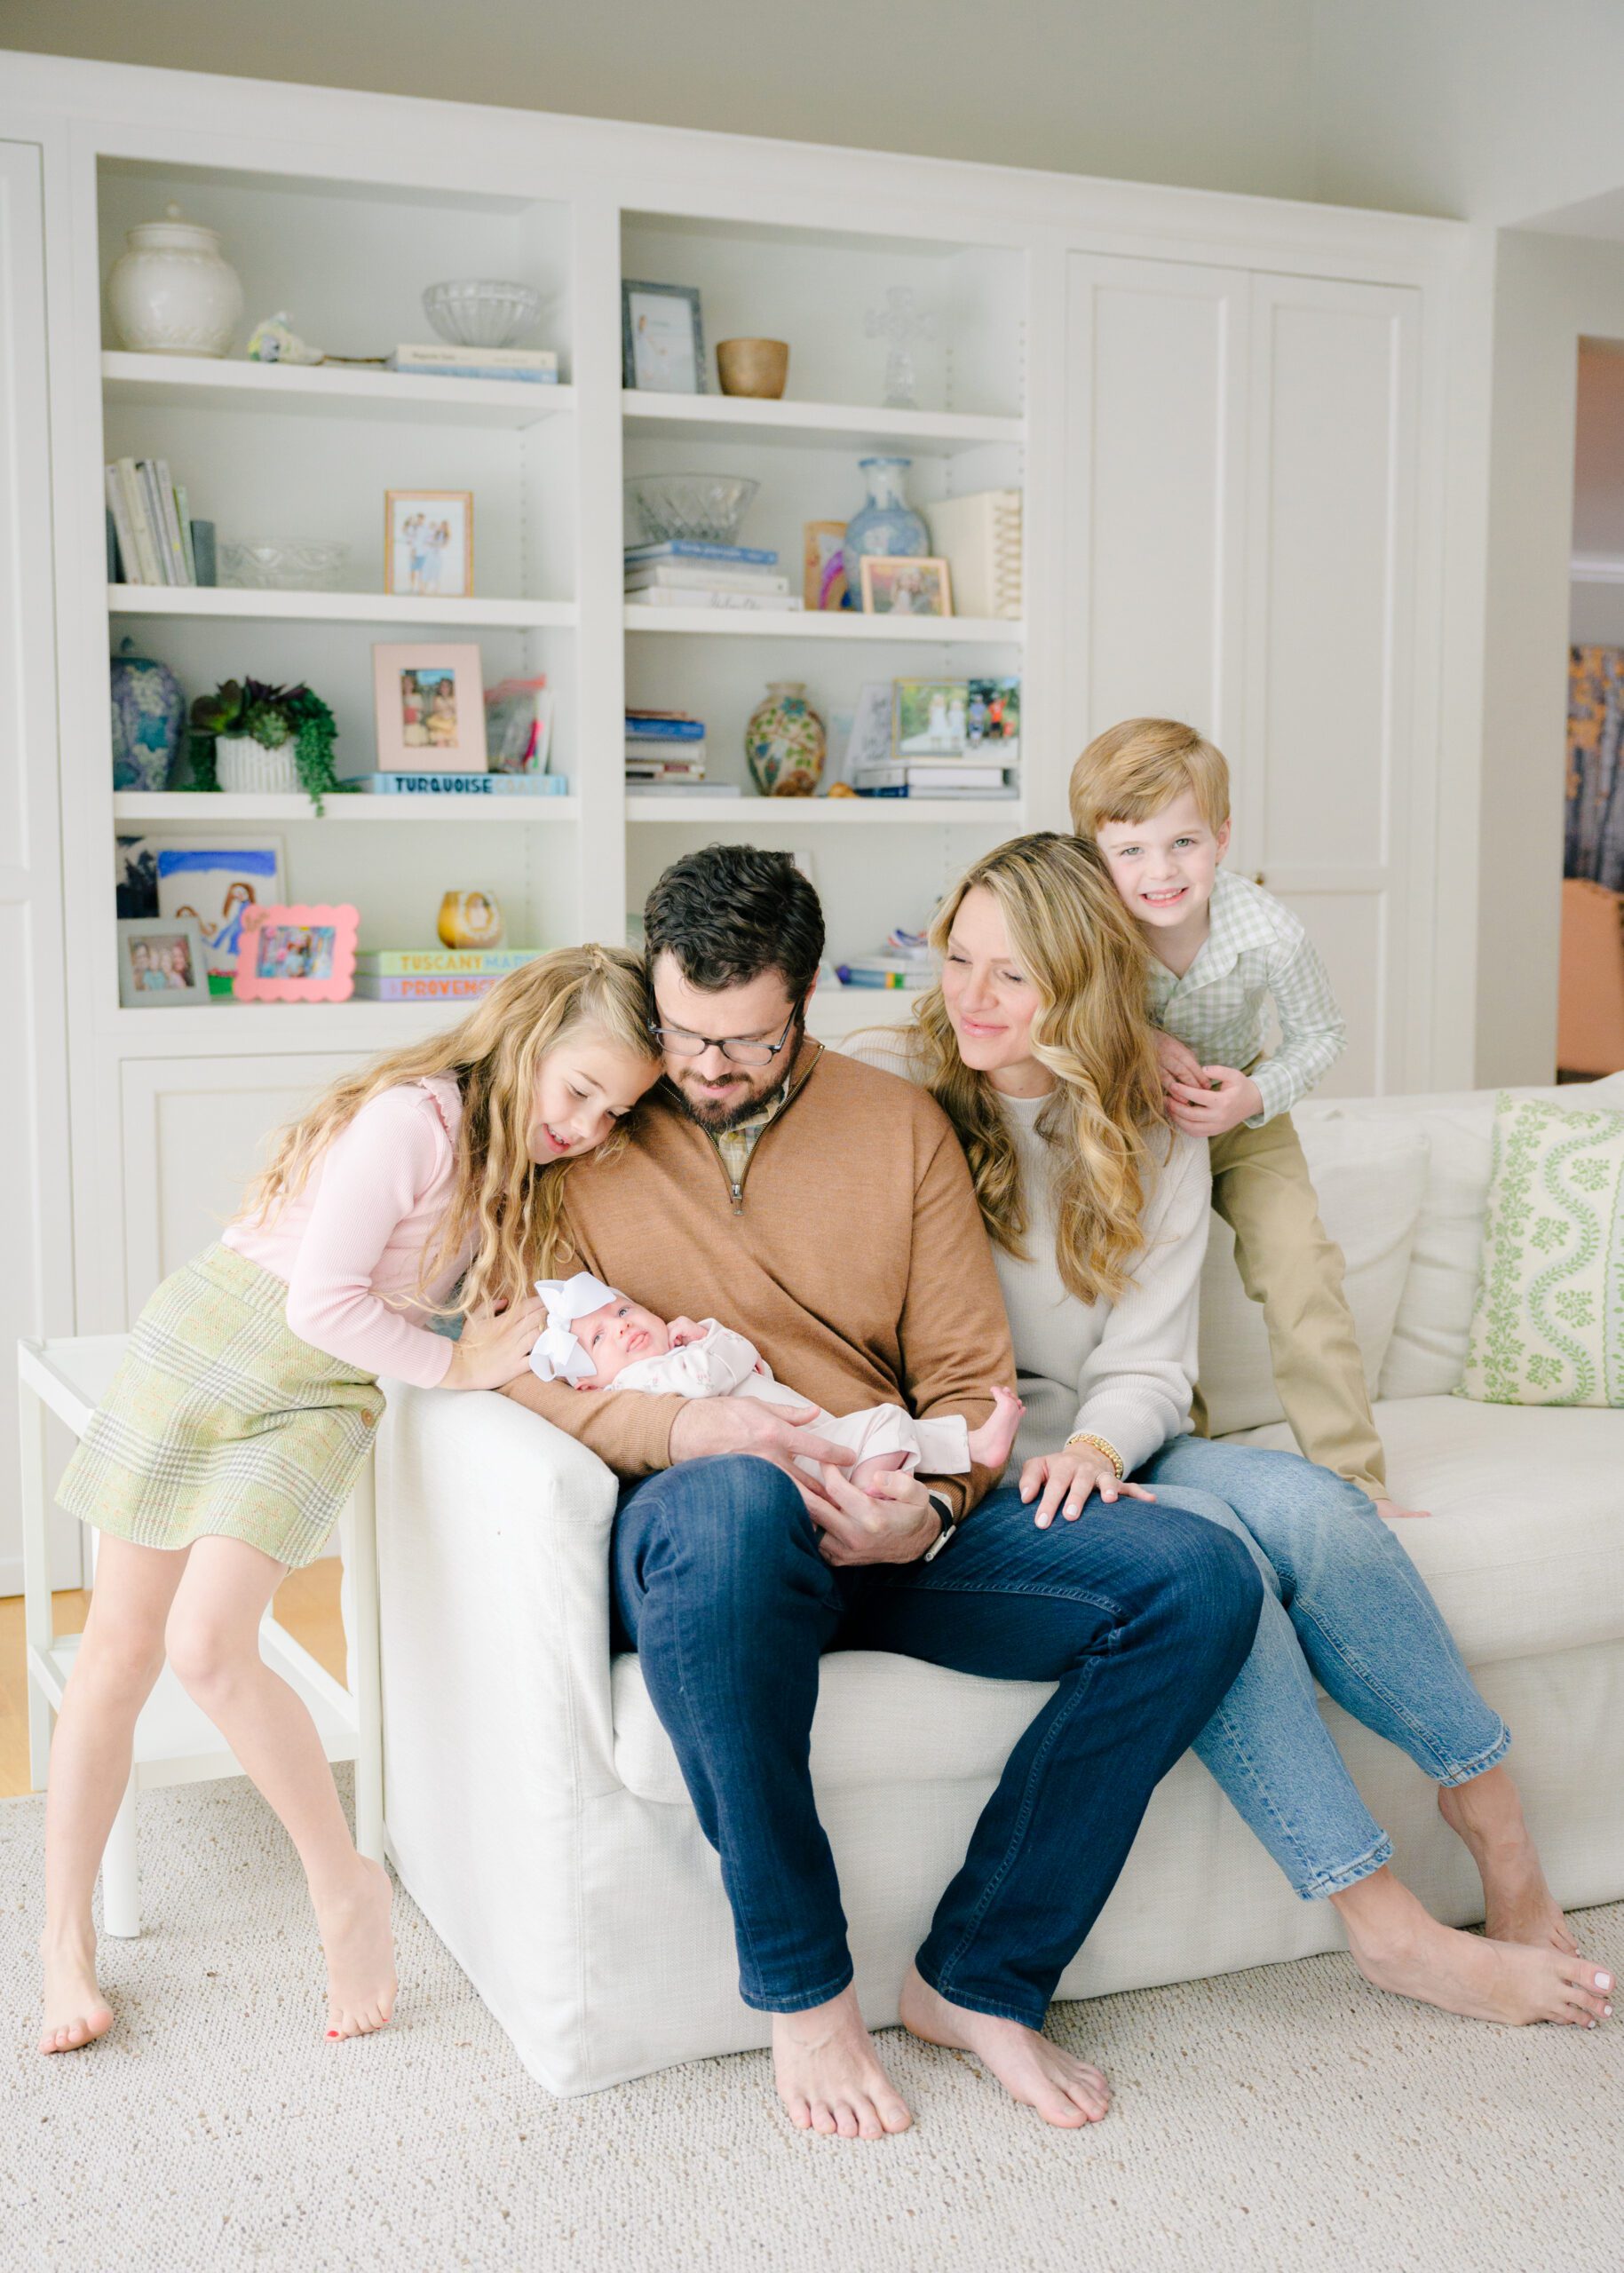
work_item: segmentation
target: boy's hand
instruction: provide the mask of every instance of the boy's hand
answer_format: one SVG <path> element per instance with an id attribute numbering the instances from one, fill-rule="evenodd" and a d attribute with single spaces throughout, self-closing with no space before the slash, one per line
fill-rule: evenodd
<path id="1" fill-rule="evenodd" d="M 1164 1090 L 1170 1092 L 1174 1082 L 1184 1083 L 1193 1087 L 1200 1087 L 1202 1080 L 1202 1069 L 1193 1051 L 1188 1045 L 1171 1034 L 1158 1031 L 1154 1037 Z"/>
<path id="2" fill-rule="evenodd" d="M 1212 1065 L 1200 1068 L 1199 1085 L 1177 1080 L 1166 1083 L 1168 1117 L 1179 1129 L 1196 1136 L 1210 1138 L 1224 1135 L 1264 1111 L 1263 1097 L 1253 1079 L 1233 1068 Z"/>

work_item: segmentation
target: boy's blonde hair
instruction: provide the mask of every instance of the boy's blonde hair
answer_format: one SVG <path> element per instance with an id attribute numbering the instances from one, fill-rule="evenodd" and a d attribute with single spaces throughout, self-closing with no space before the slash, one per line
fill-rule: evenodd
<path id="1" fill-rule="evenodd" d="M 1184 794 L 1192 794 L 1204 821 L 1216 835 L 1230 817 L 1229 770 L 1221 752 L 1194 729 L 1180 721 L 1137 717 L 1120 723 L 1096 737 L 1075 763 L 1069 784 L 1071 821 L 1077 835 L 1091 841 L 1103 823 L 1146 821 Z"/>

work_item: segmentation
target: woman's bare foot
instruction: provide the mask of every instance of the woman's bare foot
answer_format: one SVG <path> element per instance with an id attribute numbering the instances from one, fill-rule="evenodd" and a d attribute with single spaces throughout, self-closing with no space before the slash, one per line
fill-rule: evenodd
<path id="1" fill-rule="evenodd" d="M 1379 1516 L 1388 1520 L 1425 1519 L 1431 1511 L 1402 1507 L 1385 1496 L 1374 1496 L 1372 1501 Z"/>
<path id="2" fill-rule="evenodd" d="M 391 2019 L 397 1991 L 391 1924 L 392 1889 L 387 1873 L 379 1863 L 358 1857 L 356 1878 L 347 1893 L 319 1908 L 318 1921 L 329 1973 L 328 2037 L 345 2039 L 376 2031 Z"/>
<path id="3" fill-rule="evenodd" d="M 988 1391 L 994 1400 L 994 1411 L 987 1420 L 968 1434 L 968 1447 L 972 1461 L 978 1465 L 1000 1473 L 1010 1458 L 1025 1410 L 1024 1404 L 1010 1390 L 991 1384 Z"/>
<path id="4" fill-rule="evenodd" d="M 1385 1868 L 1333 1899 L 1343 1919 L 1355 1963 L 1372 1985 L 1471 2018 L 1514 2025 L 1544 2022 L 1589 2027 L 1612 2016 L 1612 1976 L 1568 1952 L 1493 1940 L 1444 1927 Z"/>
<path id="5" fill-rule="evenodd" d="M 776 2087 L 788 2115 L 798 2127 L 828 2135 L 874 2139 L 910 2128 L 912 2115 L 885 2074 L 860 2014 L 854 1988 L 849 1986 L 834 2000 L 805 2011 L 772 2016 L 772 2047 Z"/>
<path id="6" fill-rule="evenodd" d="M 1042 2119 L 1058 2127 L 1079 2128 L 1104 2119 L 1110 2106 L 1110 2088 L 1102 2073 L 1075 2059 L 1039 2032 L 1012 2021 L 978 2013 L 949 2003 L 911 1966 L 902 1991 L 900 2014 L 903 2024 L 915 2037 L 941 2047 L 970 2052 L 998 2079 L 1018 2103 L 1032 2106 Z"/>
<path id="7" fill-rule="evenodd" d="M 1504 1767 L 1498 1766 L 1463 1785 L 1438 1789 L 1438 1804 L 1444 1819 L 1470 1849 L 1482 1880 L 1485 1900 L 1485 1935 L 1496 1941 L 1553 1947 L 1573 1957 L 1579 1953 L 1562 1912 L 1546 1883 L 1537 1851 L 1526 1827 L 1515 1783 Z"/>
<path id="8" fill-rule="evenodd" d="M 101 1995 L 96 1980 L 94 1935 L 88 1932 L 61 1938 L 42 1937 L 44 2018 L 37 2050 L 47 2055 L 81 2048 L 108 2032 L 115 2017 Z"/>

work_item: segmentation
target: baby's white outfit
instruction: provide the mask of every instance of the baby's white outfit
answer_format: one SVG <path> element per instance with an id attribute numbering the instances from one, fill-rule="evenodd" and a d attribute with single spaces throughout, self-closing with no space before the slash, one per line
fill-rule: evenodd
<path id="1" fill-rule="evenodd" d="M 708 1319 L 702 1338 L 660 1356 L 635 1359 L 609 1385 L 609 1390 L 677 1393 L 690 1398 L 740 1395 L 775 1405 L 803 1406 L 813 1403 L 776 1380 L 749 1339 Z M 931 1476 L 969 1472 L 968 1423 L 960 1416 L 917 1420 L 899 1405 L 884 1405 L 840 1417 L 819 1407 L 817 1422 L 805 1424 L 836 1444 L 852 1449 L 857 1461 L 901 1451 L 907 1473 L 920 1468 Z M 815 1476 L 818 1463 L 802 1457 L 796 1463 Z"/>

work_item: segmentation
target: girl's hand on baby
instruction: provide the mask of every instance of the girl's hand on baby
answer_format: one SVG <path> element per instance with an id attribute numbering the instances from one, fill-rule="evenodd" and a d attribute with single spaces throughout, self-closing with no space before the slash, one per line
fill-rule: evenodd
<path id="1" fill-rule="evenodd" d="M 502 1309 L 488 1303 L 468 1314 L 461 1340 L 454 1345 L 452 1361 L 444 1381 L 445 1387 L 463 1390 L 496 1390 L 503 1387 L 524 1372 L 533 1348 L 545 1324 L 544 1306 L 533 1295 Z"/>
<path id="2" fill-rule="evenodd" d="M 1058 1511 L 1068 1521 L 1077 1521 L 1090 1496 L 1097 1491 L 1104 1503 L 1112 1503 L 1122 1497 L 1154 1503 L 1154 1493 L 1129 1481 L 1118 1481 L 1112 1461 L 1086 1445 L 1074 1451 L 1033 1458 L 1023 1465 L 1019 1494 L 1026 1504 L 1039 1500 L 1034 1519 L 1037 1528 L 1050 1528 Z"/>

